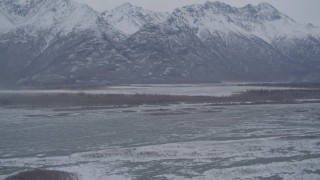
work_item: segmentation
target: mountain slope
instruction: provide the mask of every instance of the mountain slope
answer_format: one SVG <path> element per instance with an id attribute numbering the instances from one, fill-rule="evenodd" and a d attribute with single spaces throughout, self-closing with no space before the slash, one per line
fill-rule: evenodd
<path id="1" fill-rule="evenodd" d="M 0 56 L 1 70 L 10 78 L 21 83 L 45 83 L 58 82 L 77 81 L 81 81 L 81 79 L 95 79 L 91 77 L 106 76 L 111 73 L 105 73 L 105 69 L 109 68 L 109 60 L 116 61 L 127 61 L 126 58 L 121 56 L 117 51 L 117 47 L 122 47 L 120 42 L 126 37 L 102 18 L 99 13 L 95 11 L 86 5 L 82 5 L 70 0 L 36 0 L 38 1 L 27 0 L 25 4 L 19 4 L 18 0 L 14 1 L 4 0 L 1 4 L 1 8 L 11 17 L 15 17 L 14 25 L 9 32 L 5 32 L 0 35 Z M 99 72 L 96 68 L 102 69 Z M 27 9 L 22 11 L 19 9 Z"/>
<path id="2" fill-rule="evenodd" d="M 24 85 L 84 85 L 117 83 L 190 83 L 228 81 L 320 81 L 320 28 L 310 24 L 304 25 L 298 23 L 267 3 L 262 3 L 256 6 L 248 5 L 241 8 L 236 8 L 220 2 L 207 2 L 203 4 L 186 6 L 175 10 L 170 14 L 153 13 L 127 3 L 120 6 L 108 13 L 99 13 L 86 5 L 80 4 L 70 0 L 0 0 L 0 79 Z"/>
<path id="3" fill-rule="evenodd" d="M 110 11 L 110 12 L 106 11 L 102 13 L 103 17 L 111 24 L 123 32 L 127 34 L 133 34 L 146 24 L 156 24 L 165 21 L 169 14 L 168 13 L 154 12 L 143 9 L 144 8 L 134 6 L 129 3 L 125 3 L 121 5 Z"/>
<path id="4" fill-rule="evenodd" d="M 316 37 L 319 37 L 316 30 L 311 31 L 304 26 L 297 23 L 268 4 L 262 3 L 257 6 L 249 5 L 243 8 L 235 8 L 223 3 L 217 2 L 208 2 L 202 5 L 192 5 L 177 9 L 169 16 L 167 21 L 159 25 L 145 27 L 132 36 L 127 42 L 135 52 L 139 52 L 139 59 L 144 59 L 142 66 L 145 71 L 158 72 L 157 77 L 158 78 L 188 81 L 192 80 L 196 82 L 201 81 L 207 82 L 211 80 L 228 80 L 263 81 L 314 80 L 319 79 L 318 75 L 310 79 L 308 73 L 317 71 L 320 63 L 319 49 L 317 43 Z M 308 61 L 313 57 L 312 64 L 297 63 L 297 59 L 296 54 L 291 54 L 285 51 L 284 47 L 289 46 L 288 42 L 280 42 L 285 38 L 293 42 L 289 49 L 293 52 L 300 52 L 295 48 L 302 47 L 306 49 L 313 46 L 313 50 L 301 52 L 299 58 Z M 313 42 L 309 41 L 300 41 L 310 37 L 315 37 Z M 168 74 L 168 69 L 172 70 L 174 75 Z M 150 77 L 155 78 L 153 73 Z"/>

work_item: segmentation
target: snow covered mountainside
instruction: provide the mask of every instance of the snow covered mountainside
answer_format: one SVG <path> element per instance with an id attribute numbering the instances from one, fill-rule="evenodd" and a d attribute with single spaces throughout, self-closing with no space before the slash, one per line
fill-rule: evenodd
<path id="1" fill-rule="evenodd" d="M 222 80 L 233 81 L 315 81 L 319 80 L 320 47 L 319 40 L 319 28 L 315 27 L 309 28 L 296 22 L 279 11 L 267 3 L 262 3 L 257 6 L 248 5 L 242 8 L 235 8 L 223 3 L 217 2 L 206 2 L 205 4 L 197 5 L 192 5 L 177 9 L 170 15 L 165 23 L 145 27 L 126 40 L 130 47 L 141 60 L 141 65 L 151 67 L 140 69 L 152 69 L 153 77 L 159 79 L 164 76 L 174 82 L 180 79 L 186 79 L 193 82 L 210 81 L 218 81 Z"/>
<path id="2" fill-rule="evenodd" d="M 86 5 L 77 3 L 72 0 L 0 0 L 0 80 L 25 85 L 90 85 L 116 83 L 183 83 L 229 81 L 320 81 L 320 28 L 311 24 L 303 25 L 282 13 L 268 3 L 262 3 L 256 6 L 250 5 L 240 8 L 236 8 L 220 2 L 207 2 L 203 4 L 187 6 L 175 9 L 173 13 L 156 13 L 126 3 L 110 11 L 99 13 Z"/>
<path id="3" fill-rule="evenodd" d="M 133 34 L 136 32 L 145 25 L 148 24 L 154 24 L 160 23 L 165 21 L 169 14 L 170 13 L 155 12 L 149 11 L 144 9 L 140 7 L 133 6 L 133 5 L 129 3 L 125 3 L 110 11 L 106 11 L 102 13 L 103 16 L 108 22 L 116 27 L 123 32 L 127 34 Z"/>
<path id="4" fill-rule="evenodd" d="M 284 37 L 291 38 L 302 38 L 308 35 L 314 35 L 319 36 L 319 29 L 311 25 L 302 25 L 296 22 L 292 19 L 279 11 L 268 3 L 261 3 L 256 6 L 248 5 L 242 8 L 235 8 L 224 3 L 216 2 L 207 2 L 202 5 L 194 5 L 188 6 L 175 10 L 171 16 L 169 21 L 174 21 L 177 26 L 185 25 L 192 28 L 197 29 L 197 36 L 205 38 L 202 33 L 205 31 L 212 33 L 218 32 L 220 33 L 229 33 L 231 32 L 248 36 L 256 36 L 264 40 L 269 43 L 276 41 Z"/>
<path id="5" fill-rule="evenodd" d="M 95 79 L 92 77 L 98 77 L 105 71 L 98 68 L 112 68 L 107 64 L 111 61 L 121 61 L 125 59 L 117 51 L 117 47 L 121 41 L 125 38 L 125 35 L 106 22 L 98 12 L 86 5 L 79 4 L 71 0 L 2 0 L 0 4 L 1 13 L 6 15 L 1 17 L 1 24 L 10 22 L 8 26 L 1 26 L 0 43 L 0 67 L 2 72 L 10 79 L 18 83 L 30 82 L 37 83 L 56 83 L 72 81 L 81 83 L 82 79 Z"/>

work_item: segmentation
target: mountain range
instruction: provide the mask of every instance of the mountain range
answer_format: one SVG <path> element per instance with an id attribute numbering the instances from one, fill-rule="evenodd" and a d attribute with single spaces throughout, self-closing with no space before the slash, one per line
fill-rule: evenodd
<path id="1" fill-rule="evenodd" d="M 14 83 L 20 85 L 94 85 L 136 83 L 199 83 L 224 81 L 287 82 L 297 81 L 301 82 L 315 82 L 320 80 L 320 28 L 311 24 L 301 24 L 284 14 L 268 3 L 261 3 L 256 6 L 250 5 L 241 8 L 237 8 L 221 2 L 209 2 L 177 8 L 171 13 L 154 12 L 126 3 L 112 10 L 101 13 L 84 4 L 80 4 L 72 0 L 0 0 L 0 82 Z"/>

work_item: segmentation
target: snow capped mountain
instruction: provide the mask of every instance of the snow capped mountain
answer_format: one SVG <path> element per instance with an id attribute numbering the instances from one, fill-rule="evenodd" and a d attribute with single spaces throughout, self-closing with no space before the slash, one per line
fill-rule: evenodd
<path id="1" fill-rule="evenodd" d="M 251 8 L 246 7 L 242 8 L 246 14 L 250 14 L 251 11 L 247 9 L 256 9 L 253 11 L 257 12 L 257 17 L 259 17 L 257 20 L 252 22 L 248 21 L 243 21 L 242 25 L 249 31 L 251 31 L 255 35 L 261 38 L 270 43 L 277 41 L 283 38 L 292 38 L 290 39 L 299 38 L 304 38 L 310 35 L 320 37 L 320 29 L 312 29 L 308 28 L 308 25 L 301 24 L 295 21 L 291 18 L 280 12 L 272 6 L 266 3 L 262 3 L 255 7 L 251 6 Z M 251 14 L 256 15 L 255 12 Z"/>
<path id="2" fill-rule="evenodd" d="M 5 19 L 10 22 L 14 25 L 8 28 L 5 28 L 10 30 L 14 29 L 23 28 L 28 26 L 30 30 L 38 31 L 39 30 L 50 30 L 55 33 L 61 31 L 64 33 L 68 33 L 74 30 L 93 29 L 99 28 L 96 22 L 99 16 L 100 16 L 98 12 L 94 11 L 93 9 L 86 5 L 79 4 L 71 0 L 12 0 L 3 0 L 0 5 L 2 13 L 6 13 Z"/>
<path id="3" fill-rule="evenodd" d="M 267 3 L 262 3 L 256 6 L 249 5 L 242 8 L 236 8 L 224 3 L 216 2 L 208 2 L 198 5 L 191 5 L 176 9 L 168 18 L 165 22 L 157 25 L 144 27 L 132 36 L 127 42 L 134 51 L 139 54 L 139 59 L 143 60 L 142 63 L 152 67 L 153 77 L 160 79 L 171 74 L 169 77 L 174 81 L 178 79 L 186 79 L 193 80 L 197 82 L 203 80 L 225 80 L 246 79 L 252 81 L 271 81 L 274 79 L 285 81 L 289 79 L 300 79 L 294 75 L 299 74 L 300 78 L 307 72 L 316 72 L 320 70 L 318 65 L 320 61 L 318 54 L 320 53 L 320 43 L 316 36 L 317 28 L 311 28 L 313 32 L 306 25 L 302 25 L 296 22 Z M 305 69 L 303 67 L 308 60 L 313 65 Z M 297 51 L 297 49 L 304 49 L 307 51 Z M 313 76 L 319 79 L 319 74 Z M 311 36 L 316 39 L 307 39 Z"/>
<path id="4" fill-rule="evenodd" d="M 2 22 L 10 25 L 1 28 L 0 39 L 0 47 L 1 51 L 0 56 L 0 70 L 10 75 L 14 81 L 25 82 L 33 81 L 38 82 L 62 81 L 74 77 L 75 79 L 77 74 L 95 66 L 101 67 L 105 64 L 109 63 L 108 58 L 112 58 L 113 60 L 124 59 L 117 51 L 118 43 L 126 37 L 123 34 L 105 21 L 100 14 L 88 6 L 77 3 L 71 0 L 36 0 L 16 1 L 1 0 L 1 18 Z M 98 73 L 98 71 L 93 71 L 90 73 Z"/>
<path id="5" fill-rule="evenodd" d="M 225 35 L 229 33 L 246 34 L 250 35 L 247 31 L 237 25 L 231 18 L 236 15 L 236 9 L 226 4 L 218 2 L 208 2 L 202 5 L 192 5 L 177 9 L 172 13 L 168 19 L 169 25 L 180 28 L 184 27 L 186 28 L 190 28 L 201 38 L 206 39 L 206 34 L 218 33 Z"/>
<path id="6" fill-rule="evenodd" d="M 299 24 L 289 17 L 279 11 L 268 3 L 261 3 L 256 6 L 248 5 L 242 8 L 236 8 L 224 3 L 216 2 L 207 2 L 202 5 L 194 5 L 186 6 L 180 9 L 176 9 L 169 18 L 169 22 L 178 26 L 186 25 L 193 28 L 200 37 L 207 32 L 212 33 L 226 34 L 227 33 L 234 33 L 249 36 L 256 36 L 270 43 L 284 37 L 297 38 L 302 38 L 309 35 L 320 36 L 320 32 L 318 28 L 308 28 L 307 25 Z"/>
<path id="7" fill-rule="evenodd" d="M 18 17 L 20 16 L 21 17 L 25 16 L 41 2 L 40 0 L 2 0 L 0 3 L 0 7 L 7 13 L 13 16 Z"/>
<path id="8" fill-rule="evenodd" d="M 144 9 L 140 7 L 134 6 L 129 3 L 125 3 L 121 5 L 110 11 L 106 11 L 102 13 L 102 14 L 108 22 L 123 32 L 127 34 L 132 34 L 139 30 L 142 27 L 147 24 L 153 23 L 156 24 L 165 21 L 168 16 L 168 13 L 156 12 L 149 11 Z"/>
<path id="9" fill-rule="evenodd" d="M 304 25 L 295 21 L 267 3 L 262 3 L 256 6 L 250 5 L 240 8 L 236 8 L 221 2 L 207 2 L 203 4 L 191 5 L 176 9 L 171 13 L 156 13 L 126 3 L 112 10 L 101 14 L 84 4 L 80 4 L 72 0 L 0 0 L 0 67 L 1 79 L 20 84 L 60 84 L 64 85 L 75 84 L 80 85 L 118 83 L 178 83 L 230 81 L 320 81 L 320 28 L 311 24 Z"/>

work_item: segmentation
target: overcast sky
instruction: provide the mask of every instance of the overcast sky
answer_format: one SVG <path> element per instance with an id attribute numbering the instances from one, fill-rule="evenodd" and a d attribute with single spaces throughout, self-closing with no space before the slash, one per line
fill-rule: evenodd
<path id="1" fill-rule="evenodd" d="M 271 4 L 284 13 L 288 15 L 297 21 L 303 23 L 308 23 L 310 22 L 316 25 L 320 26 L 320 0 L 220 0 L 220 2 L 224 2 L 233 6 L 238 7 L 242 7 L 249 3 L 255 5 L 261 2 L 267 2 Z M 79 2 L 84 3 L 89 5 L 95 9 L 101 12 L 105 10 L 109 10 L 125 2 L 129 2 L 134 5 L 140 6 L 150 10 L 157 11 L 163 11 L 170 12 L 174 10 L 175 8 L 191 4 L 200 4 L 205 2 L 208 0 L 75 0 Z"/>

